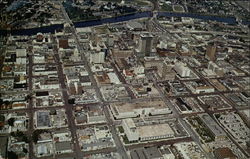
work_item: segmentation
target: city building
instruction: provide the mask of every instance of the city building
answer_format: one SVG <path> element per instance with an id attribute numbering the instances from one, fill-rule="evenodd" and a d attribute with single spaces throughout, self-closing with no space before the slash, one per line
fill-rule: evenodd
<path id="1" fill-rule="evenodd" d="M 240 116 L 235 112 L 229 112 L 225 113 L 218 114 L 220 115 L 218 119 L 218 120 L 223 127 L 233 136 L 235 141 L 236 141 L 241 145 L 244 147 L 247 147 L 247 142 L 250 137 L 249 130 L 250 132 L 250 130 Z"/>
<path id="2" fill-rule="evenodd" d="M 212 61 L 209 61 L 208 65 L 208 69 L 209 69 L 216 73 L 218 75 L 216 76 L 223 77 L 225 73 L 225 70 L 217 65 L 217 64 Z"/>
<path id="3" fill-rule="evenodd" d="M 99 64 L 104 63 L 105 59 L 105 53 L 103 52 L 91 52 L 90 55 L 90 62 L 95 64 Z"/>
<path id="4" fill-rule="evenodd" d="M 143 29 L 143 25 L 140 23 L 136 21 L 129 21 L 126 23 L 126 27 L 130 30 L 137 31 L 142 31 Z"/>
<path id="5" fill-rule="evenodd" d="M 129 142 L 138 141 L 138 140 L 143 141 L 154 140 L 168 138 L 174 137 L 175 134 L 171 127 L 167 123 L 157 124 L 148 125 L 136 126 L 134 122 L 131 118 L 127 118 L 129 119 L 123 119 L 122 121 L 122 125 L 125 133 L 129 141 Z"/>
<path id="6" fill-rule="evenodd" d="M 0 145 L 1 147 L 0 152 L 0 158 L 7 159 L 7 151 L 8 141 L 8 137 L 6 136 L 0 136 L 0 142 L 1 140 Z"/>
<path id="7" fill-rule="evenodd" d="M 127 118 L 129 119 L 123 119 L 122 122 L 122 126 L 127 137 L 130 142 L 133 141 L 138 141 L 139 139 L 139 133 L 134 122 L 131 118 Z"/>
<path id="8" fill-rule="evenodd" d="M 174 64 L 173 63 L 168 61 L 164 61 L 162 67 L 159 67 L 158 69 L 158 73 L 161 78 L 161 79 L 166 80 L 168 80 L 173 81 L 175 78 L 176 73 L 175 72 L 173 69 L 174 68 Z"/>
<path id="9" fill-rule="evenodd" d="M 163 114 L 167 114 L 171 113 L 171 110 L 167 107 L 163 101 L 156 101 L 157 100 L 153 101 L 138 102 L 130 103 L 111 103 L 110 108 L 111 106 L 111 110 L 113 113 L 114 117 L 118 119 L 135 117 L 140 116 L 145 116 Z"/>
<path id="10" fill-rule="evenodd" d="M 205 82 L 201 80 L 200 81 L 196 81 L 188 82 L 185 83 L 187 86 L 192 92 L 193 93 L 195 94 L 208 93 L 214 92 L 215 90 L 213 86 L 209 85 Z"/>
<path id="11" fill-rule="evenodd" d="M 83 107 L 79 106 L 78 105 L 75 109 L 74 115 L 75 113 L 75 118 L 76 124 L 86 124 L 93 123 L 91 124 L 96 123 L 102 123 L 106 122 L 104 114 L 102 109 L 98 106 L 92 105 L 94 106 L 87 106 Z"/>
<path id="12" fill-rule="evenodd" d="M 68 49 L 69 48 L 69 44 L 68 39 L 64 38 L 60 38 L 59 40 L 58 38 L 58 47 L 64 49 Z"/>
<path id="13" fill-rule="evenodd" d="M 163 123 L 165 124 L 149 125 L 141 126 L 137 128 L 139 133 L 140 139 L 142 141 L 154 140 L 159 139 L 169 138 L 174 137 L 175 134 L 171 127 L 167 123 Z"/>
<path id="14" fill-rule="evenodd" d="M 207 48 L 205 58 L 211 61 L 215 61 L 216 59 L 216 54 L 217 46 L 215 45 L 208 45 Z"/>
<path id="15" fill-rule="evenodd" d="M 141 57 L 150 56 L 152 52 L 153 46 L 153 35 L 152 35 L 148 33 L 144 33 L 146 34 L 142 34 L 140 35 L 139 44 L 138 53 L 139 57 Z"/>
<path id="16" fill-rule="evenodd" d="M 58 154 L 72 152 L 72 148 L 71 143 L 70 141 L 63 141 L 61 142 L 56 142 L 55 145 L 56 153 Z"/>
<path id="17" fill-rule="evenodd" d="M 215 140 L 224 140 L 226 137 L 227 136 L 223 129 L 207 114 L 205 112 L 204 114 L 200 114 L 198 115 L 199 117 L 202 121 L 207 127 L 212 134 Z"/>
<path id="18" fill-rule="evenodd" d="M 247 159 L 250 155 L 250 110 L 249 106 L 250 94 L 250 84 L 249 25 L 246 21 L 249 17 L 249 6 L 246 1 L 240 0 L 236 1 L 148 0 L 41 0 L 37 1 L 27 0 L 0 0 L 0 79 L 0 159 L 49 159 L 53 158 L 62 159 L 73 159 L 77 158 L 92 159 L 203 159 L 211 158 L 218 159 Z M 220 17 L 237 17 L 228 20 Z"/>
<path id="19" fill-rule="evenodd" d="M 144 148 L 145 147 L 141 148 L 137 148 L 132 150 L 130 150 L 130 153 L 131 159 L 165 159 L 164 156 L 164 154 L 156 147 L 148 147 Z M 168 159 L 167 157 L 166 159 Z"/>
<path id="20" fill-rule="evenodd" d="M 174 68 L 174 69 L 177 73 L 179 76 L 184 77 L 189 77 L 191 73 L 191 71 L 184 63 L 180 62 L 176 62 L 173 68 Z"/>
<path id="21" fill-rule="evenodd" d="M 161 68 L 163 64 L 162 64 L 164 60 L 160 58 L 155 56 L 150 56 L 152 57 L 144 57 L 144 65 L 145 69 L 152 69 L 157 68 L 157 69 Z"/>
<path id="22" fill-rule="evenodd" d="M 218 148 L 213 151 L 213 153 L 216 159 L 237 159 L 238 157 L 234 154 L 230 148 L 226 147 L 221 147 L 223 148 Z"/>
<path id="23" fill-rule="evenodd" d="M 174 146 L 177 150 L 179 155 L 180 155 L 180 158 L 187 159 L 196 159 L 194 158 L 201 159 L 206 159 L 207 157 L 205 156 L 205 152 L 203 152 L 201 148 L 194 142 L 182 142 L 178 143 L 175 143 Z"/>
<path id="24" fill-rule="evenodd" d="M 112 133 L 110 131 L 109 127 L 106 125 L 95 125 L 91 126 L 85 127 L 81 129 L 77 129 L 77 134 L 79 143 L 82 151 L 98 150 L 99 149 L 111 148 L 115 147 L 114 141 L 112 137 Z"/>

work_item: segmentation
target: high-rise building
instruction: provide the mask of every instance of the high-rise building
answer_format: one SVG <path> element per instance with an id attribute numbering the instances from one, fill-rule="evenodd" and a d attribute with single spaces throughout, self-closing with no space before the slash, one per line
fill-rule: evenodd
<path id="1" fill-rule="evenodd" d="M 151 34 L 147 33 L 148 34 L 141 34 L 139 44 L 139 51 L 138 49 L 140 56 L 150 56 L 151 52 L 152 52 L 153 42 L 153 36 Z"/>
<path id="2" fill-rule="evenodd" d="M 217 60 L 216 59 L 216 45 L 209 45 L 208 47 L 207 45 L 206 55 L 205 56 L 208 60 L 213 61 Z"/>

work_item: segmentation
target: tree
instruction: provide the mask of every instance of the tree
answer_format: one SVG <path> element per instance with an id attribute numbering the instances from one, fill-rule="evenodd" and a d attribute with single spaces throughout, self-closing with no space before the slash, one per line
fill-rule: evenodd
<path id="1" fill-rule="evenodd" d="M 45 132 L 49 132 L 46 130 L 35 130 L 32 135 L 32 139 L 34 143 L 37 143 L 38 139 L 39 141 L 40 134 L 44 133 Z"/>
<path id="2" fill-rule="evenodd" d="M 0 122 L 4 122 L 5 120 L 5 116 L 1 115 L 0 116 Z"/>
<path id="3" fill-rule="evenodd" d="M 124 133 L 124 130 L 122 126 L 119 126 L 118 128 L 120 133 Z"/>
<path id="4" fill-rule="evenodd" d="M 32 98 L 32 96 L 31 95 L 27 95 L 25 98 L 25 100 L 31 100 Z"/>
<path id="5" fill-rule="evenodd" d="M 10 105 L 12 103 L 9 101 L 4 101 L 3 103 L 6 105 Z"/>
<path id="6" fill-rule="evenodd" d="M 8 159 L 18 159 L 18 155 L 14 152 L 12 151 L 8 151 L 7 155 L 8 157 Z"/>
<path id="7" fill-rule="evenodd" d="M 8 121 L 8 123 L 10 126 L 14 126 L 15 118 L 10 118 Z"/>
<path id="8" fill-rule="evenodd" d="M 11 132 L 10 134 L 12 137 L 16 137 L 16 136 L 15 132 Z"/>
<path id="9" fill-rule="evenodd" d="M 30 142 L 29 141 L 28 137 L 25 135 L 24 136 L 23 135 L 21 140 L 26 143 Z"/>
<path id="10" fill-rule="evenodd" d="M 17 136 L 19 137 L 24 136 L 24 133 L 21 131 L 17 130 L 16 135 Z"/>
<path id="11" fill-rule="evenodd" d="M 26 155 L 28 152 L 29 151 L 25 148 L 23 148 L 23 151 Z"/>
<path id="12" fill-rule="evenodd" d="M 36 129 L 33 133 L 32 138 L 33 142 L 36 143 L 37 143 L 38 139 L 39 141 L 40 132 L 37 130 Z"/>
<path id="13" fill-rule="evenodd" d="M 3 99 L 0 99 L 0 105 L 4 104 L 3 103 Z"/>

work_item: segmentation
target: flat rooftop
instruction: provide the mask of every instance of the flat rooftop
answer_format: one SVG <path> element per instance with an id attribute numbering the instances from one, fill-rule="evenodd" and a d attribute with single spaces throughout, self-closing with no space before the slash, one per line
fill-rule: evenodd
<path id="1" fill-rule="evenodd" d="M 155 125 L 150 125 L 137 127 L 138 133 L 139 131 L 139 135 L 141 138 L 154 137 L 161 136 L 170 135 L 174 135 L 174 132 L 171 127 L 167 124 L 159 124 Z"/>
<path id="2" fill-rule="evenodd" d="M 113 103 L 112 102 L 111 107 L 117 107 L 115 108 L 119 111 L 117 112 L 130 112 L 136 109 L 151 108 L 158 109 L 162 109 L 167 108 L 167 107 L 163 101 L 143 101 L 143 102 L 127 103 Z"/>
<path id="3" fill-rule="evenodd" d="M 55 143 L 55 147 L 57 151 L 64 151 L 71 150 L 71 142 L 69 141 L 65 141 L 63 142 L 57 142 Z"/>
<path id="4" fill-rule="evenodd" d="M 227 135 L 225 133 L 219 125 L 206 113 L 202 114 L 197 115 L 201 118 L 201 119 L 214 134 L 216 136 L 225 135 L 223 136 Z"/>
<path id="5" fill-rule="evenodd" d="M 144 33 L 140 35 L 142 38 L 153 38 L 153 35 L 149 33 Z"/>

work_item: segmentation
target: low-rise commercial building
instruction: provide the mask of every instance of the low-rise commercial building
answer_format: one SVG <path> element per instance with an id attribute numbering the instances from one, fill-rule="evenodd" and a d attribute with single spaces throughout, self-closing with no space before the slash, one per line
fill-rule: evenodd
<path id="1" fill-rule="evenodd" d="M 122 121 L 122 125 L 124 129 L 124 131 L 129 141 L 129 142 L 136 141 L 144 141 L 161 139 L 166 138 L 174 137 L 174 132 L 170 126 L 166 123 L 160 124 L 146 125 L 140 126 L 136 126 L 134 122 L 131 118 L 127 119 L 123 119 Z"/>
<path id="2" fill-rule="evenodd" d="M 175 71 L 176 71 L 179 76 L 184 77 L 189 77 L 191 73 L 191 71 L 185 64 L 181 62 L 179 62 L 175 63 L 175 66 L 173 67 Z"/>
<path id="3" fill-rule="evenodd" d="M 202 121 L 207 127 L 211 132 L 215 140 L 222 140 L 226 138 L 227 136 L 226 134 L 220 126 L 207 114 L 205 112 L 204 114 L 200 114 L 198 115 L 199 117 Z"/>
<path id="4" fill-rule="evenodd" d="M 145 102 L 127 103 L 112 103 L 111 105 L 111 109 L 115 118 L 119 119 L 126 118 L 130 118 L 140 116 L 145 116 L 162 114 L 166 114 L 171 113 L 171 110 L 167 107 L 163 101 L 145 101 Z"/>

